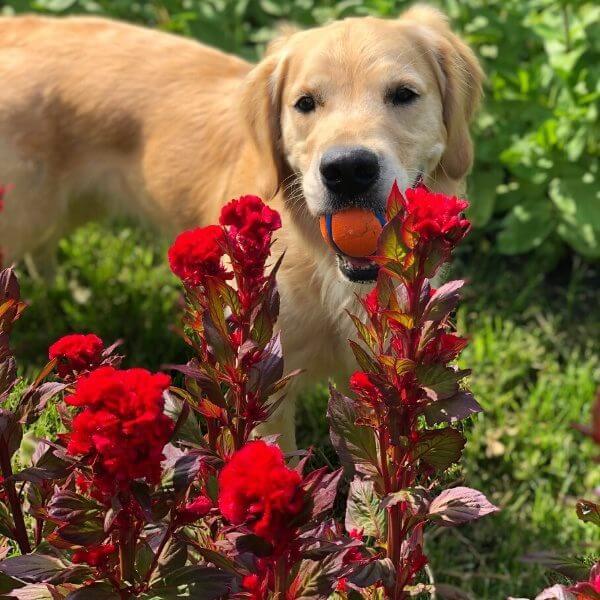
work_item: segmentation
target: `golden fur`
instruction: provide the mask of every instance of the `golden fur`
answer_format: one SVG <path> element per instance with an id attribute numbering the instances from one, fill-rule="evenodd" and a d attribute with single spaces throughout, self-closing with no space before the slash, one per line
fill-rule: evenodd
<path id="1" fill-rule="evenodd" d="M 277 249 L 288 249 L 280 277 L 282 297 L 281 325 L 288 369 L 304 367 L 310 381 L 331 376 L 345 378 L 352 364 L 346 342 L 352 330 L 342 311 L 355 305 L 355 292 L 366 288 L 341 279 L 334 256 L 321 239 L 316 217 L 324 208 L 317 161 L 331 145 L 361 143 L 384 157 L 383 178 L 389 187 L 395 178 L 406 188 L 421 168 L 430 187 L 448 193 L 458 193 L 473 160 L 468 126 L 481 94 L 482 72 L 471 50 L 450 30 L 444 16 L 430 7 L 416 6 L 394 21 L 372 18 L 349 19 L 306 31 L 287 31 L 270 46 L 263 60 L 256 66 L 190 40 L 110 20 L 77 17 L 58 19 L 32 16 L 0 18 L 0 181 L 13 184 L 0 223 L 0 244 L 11 262 L 33 253 L 38 265 L 50 259 L 57 240 L 88 219 L 120 213 L 146 219 L 170 237 L 186 228 L 215 221 L 222 203 L 245 192 L 265 196 L 282 214 L 284 226 Z M 384 103 L 385 86 L 401 81 L 420 92 L 419 101 L 407 106 L 390 107 Z M 286 446 L 293 445 L 293 402 L 289 402 L 270 427 L 284 433 Z M 309 91 L 319 99 L 318 109 L 308 116 L 293 109 L 298 96 Z"/>

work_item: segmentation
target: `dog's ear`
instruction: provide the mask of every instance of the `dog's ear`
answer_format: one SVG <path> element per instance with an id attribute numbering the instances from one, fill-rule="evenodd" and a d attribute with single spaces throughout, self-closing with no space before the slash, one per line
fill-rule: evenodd
<path id="1" fill-rule="evenodd" d="M 261 174 L 264 180 L 260 184 L 262 194 L 267 198 L 273 197 L 277 192 L 284 176 L 285 166 L 281 145 L 281 103 L 287 63 L 283 49 L 287 35 L 273 41 L 269 46 L 262 61 L 255 66 L 245 79 L 242 95 L 242 117 L 249 130 L 250 136 L 260 159 Z"/>
<path id="2" fill-rule="evenodd" d="M 443 118 L 447 134 L 446 147 L 440 163 L 440 172 L 455 180 L 460 180 L 465 177 L 472 165 L 473 159 L 473 146 L 469 130 L 470 123 L 481 100 L 484 75 L 476 57 L 467 44 L 451 31 L 446 16 L 436 9 L 425 5 L 416 5 L 401 16 L 402 21 L 413 21 L 423 32 L 422 38 L 425 46 L 432 56 L 442 95 L 443 107 Z"/>

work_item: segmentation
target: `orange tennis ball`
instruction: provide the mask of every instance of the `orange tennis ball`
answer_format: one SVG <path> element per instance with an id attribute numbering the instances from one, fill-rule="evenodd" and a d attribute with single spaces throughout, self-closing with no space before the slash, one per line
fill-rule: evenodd
<path id="1" fill-rule="evenodd" d="M 323 238 L 335 251 L 346 255 L 350 257 L 359 258 L 371 256 L 376 252 L 378 239 L 385 221 L 382 215 L 378 215 L 369 210 L 358 208 L 350 208 L 331 214 L 320 216 L 320 227 Z"/>

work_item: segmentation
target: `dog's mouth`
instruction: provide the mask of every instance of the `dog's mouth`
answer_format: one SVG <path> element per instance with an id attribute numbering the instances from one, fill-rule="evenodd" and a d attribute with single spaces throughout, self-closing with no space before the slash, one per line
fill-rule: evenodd
<path id="1" fill-rule="evenodd" d="M 353 283 L 359 283 L 368 284 L 376 281 L 379 269 L 379 265 L 371 258 L 367 257 L 361 258 L 352 257 L 342 254 L 336 254 L 338 268 L 344 277 Z M 411 186 L 414 188 L 423 183 L 423 175 L 420 171 Z"/>
<path id="2" fill-rule="evenodd" d="M 355 258 L 344 255 L 336 254 L 338 268 L 344 277 L 354 283 L 371 283 L 376 281 L 379 268 L 379 265 L 373 260 L 369 258 Z"/>

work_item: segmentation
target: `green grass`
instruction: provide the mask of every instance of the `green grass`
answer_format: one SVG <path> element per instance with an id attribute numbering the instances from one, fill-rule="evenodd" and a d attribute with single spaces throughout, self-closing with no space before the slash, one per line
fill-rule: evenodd
<path id="1" fill-rule="evenodd" d="M 456 275 L 470 277 L 471 287 L 456 318 L 459 330 L 473 339 L 461 362 L 472 369 L 471 386 L 486 411 L 467 425 L 468 440 L 462 471 L 466 484 L 482 489 L 503 509 L 501 513 L 460 530 L 444 530 L 427 541 L 436 580 L 460 586 L 478 599 L 502 599 L 508 596 L 532 597 L 549 581 L 540 568 L 521 562 L 527 552 L 564 549 L 579 554 L 599 545 L 592 528 L 583 526 L 574 515 L 574 500 L 600 484 L 600 475 L 592 463 L 594 449 L 570 426 L 574 422 L 586 422 L 599 375 L 600 308 L 596 297 L 599 279 L 598 268 L 571 258 L 500 259 L 491 252 L 485 238 L 474 239 L 463 249 L 453 268 Z M 61 334 L 71 331 L 95 331 L 109 341 L 122 337 L 128 365 L 142 365 L 156 368 L 166 362 L 184 361 L 187 352 L 171 328 L 177 315 L 178 287 L 166 268 L 165 249 L 151 234 L 125 225 L 114 227 L 89 225 L 61 243 L 59 276 L 50 288 L 22 276 L 24 298 L 31 304 L 15 331 L 14 343 L 23 371 L 29 374 L 42 365 L 48 344 Z M 316 445 L 318 462 L 336 461 L 328 442 L 325 419 L 326 395 L 323 387 L 315 386 L 314 392 L 306 396 L 299 409 L 299 437 L 301 445 Z M 51 411 L 36 425 L 35 434 L 56 428 L 56 416 Z M 556 265 L 549 275 L 544 275 L 550 263 Z"/>

